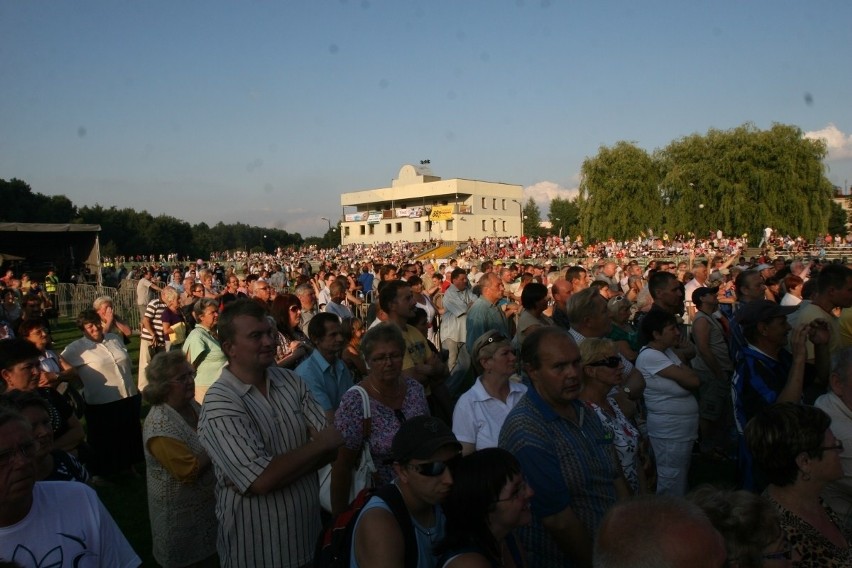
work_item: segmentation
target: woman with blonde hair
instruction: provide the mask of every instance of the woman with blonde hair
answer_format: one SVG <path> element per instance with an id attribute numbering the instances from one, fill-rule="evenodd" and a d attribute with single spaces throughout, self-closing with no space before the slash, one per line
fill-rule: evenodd
<path id="1" fill-rule="evenodd" d="M 624 475 L 634 494 L 647 493 L 648 489 L 643 466 L 643 442 L 638 428 L 623 413 L 616 400 L 610 393 L 623 382 L 623 366 L 615 345 L 610 339 L 588 338 L 579 345 L 581 357 L 582 375 L 582 386 L 579 397 L 600 419 L 613 433 L 615 446 Z"/>
<path id="2" fill-rule="evenodd" d="M 509 379 L 517 370 L 517 356 L 509 338 L 505 337 L 497 330 L 490 330 L 478 338 L 472 346 L 472 357 L 475 369 L 480 373 L 472 387 L 461 396 L 455 406 L 452 421 L 453 431 L 461 444 L 465 455 L 480 449 L 497 446 L 499 434 L 507 415 L 527 391 L 527 386 Z"/>

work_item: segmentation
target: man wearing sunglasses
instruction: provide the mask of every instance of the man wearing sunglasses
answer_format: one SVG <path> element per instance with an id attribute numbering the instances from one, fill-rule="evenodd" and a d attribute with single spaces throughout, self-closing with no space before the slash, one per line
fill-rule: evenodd
<path id="1" fill-rule="evenodd" d="M 391 448 L 391 458 L 397 478 L 393 483 L 401 497 L 411 522 L 400 524 L 388 503 L 379 496 L 372 497 L 362 510 L 353 530 L 352 566 L 415 566 L 419 568 L 434 568 L 437 564 L 437 559 L 432 552 L 434 545 L 444 538 L 446 521 L 439 505 L 449 494 L 453 482 L 449 465 L 461 455 L 461 445 L 448 427 L 435 417 L 418 416 L 405 422 L 394 437 Z M 389 498 L 398 502 L 398 497 L 391 492 Z M 416 554 L 411 550 L 412 542 L 416 543 Z M 414 540 L 411 539 L 410 531 L 414 531 Z"/>

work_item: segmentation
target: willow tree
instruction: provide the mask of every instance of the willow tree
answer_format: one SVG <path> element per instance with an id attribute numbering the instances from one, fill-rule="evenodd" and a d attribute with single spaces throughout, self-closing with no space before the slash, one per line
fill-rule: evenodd
<path id="1" fill-rule="evenodd" d="M 777 124 L 768 130 L 760 130 L 750 123 L 730 130 L 711 130 L 705 135 L 691 135 L 673 142 L 655 155 L 663 176 L 660 189 L 665 207 L 665 228 L 674 233 L 693 231 L 702 234 L 720 229 L 729 234 L 749 234 L 755 241 L 764 227 L 771 226 L 780 232 L 809 237 L 826 230 L 830 213 L 831 184 L 825 176 L 822 161 L 826 154 L 825 143 L 804 138 L 798 127 Z"/>
<path id="2" fill-rule="evenodd" d="M 595 157 L 585 159 L 581 171 L 580 195 L 577 200 L 580 211 L 580 231 L 586 240 L 602 240 L 611 237 L 618 239 L 633 238 L 649 228 L 658 229 L 661 224 L 661 196 L 659 190 L 660 176 L 658 168 L 652 157 L 644 150 L 631 143 L 621 141 L 610 147 L 602 146 Z"/>

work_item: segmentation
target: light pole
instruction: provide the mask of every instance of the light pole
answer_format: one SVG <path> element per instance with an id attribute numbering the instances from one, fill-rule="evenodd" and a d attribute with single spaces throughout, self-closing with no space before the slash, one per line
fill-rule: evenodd
<path id="1" fill-rule="evenodd" d="M 524 231 L 523 222 L 524 218 L 523 213 L 523 205 L 519 200 L 513 199 L 512 200 L 513 202 L 519 205 L 519 209 L 520 231 L 520 237 L 523 237 Z"/>
<path id="2" fill-rule="evenodd" d="M 336 231 L 336 227 L 332 227 L 331 223 L 329 218 L 321 217 L 322 220 L 326 220 L 328 225 L 328 230 L 329 232 L 333 232 Z M 342 245 L 342 240 L 341 243 Z"/>

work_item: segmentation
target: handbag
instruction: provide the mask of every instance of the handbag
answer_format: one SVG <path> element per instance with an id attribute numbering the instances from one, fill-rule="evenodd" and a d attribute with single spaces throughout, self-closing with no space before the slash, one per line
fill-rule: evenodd
<path id="1" fill-rule="evenodd" d="M 363 420 L 363 442 L 358 463 L 352 474 L 348 503 L 352 502 L 357 494 L 364 488 L 373 487 L 374 483 L 373 474 L 377 471 L 370 452 L 369 439 L 371 428 L 371 416 L 368 393 L 362 387 L 355 385 L 348 390 L 358 390 L 362 400 Z M 331 512 L 331 476 L 332 464 L 328 464 L 318 470 L 320 503 L 325 511 Z"/>

